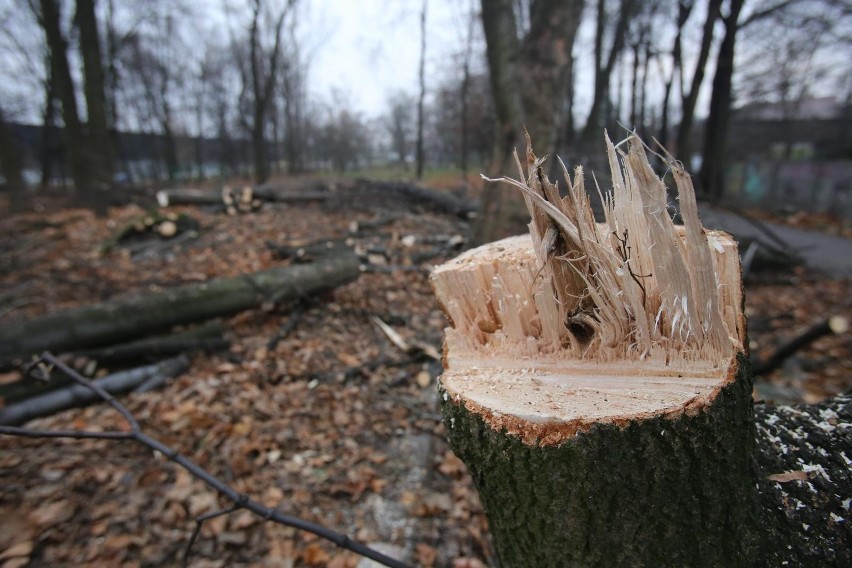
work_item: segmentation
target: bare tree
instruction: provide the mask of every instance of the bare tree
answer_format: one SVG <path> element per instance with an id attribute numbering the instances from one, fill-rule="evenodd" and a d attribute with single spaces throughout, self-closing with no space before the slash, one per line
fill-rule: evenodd
<path id="1" fill-rule="evenodd" d="M 723 191 L 723 178 L 728 130 L 731 112 L 736 39 L 739 31 L 759 21 L 782 14 L 786 10 L 793 8 L 807 0 L 774 0 L 760 3 L 748 16 L 739 20 L 746 0 L 729 0 L 727 12 L 721 17 L 725 31 L 719 49 L 716 65 L 708 117 L 705 129 L 701 171 L 699 176 L 702 191 L 708 195 L 719 198 Z"/>
<path id="2" fill-rule="evenodd" d="M 402 91 L 391 96 L 389 103 L 389 114 L 385 121 L 391 144 L 391 148 L 396 157 L 397 162 L 403 169 L 407 168 L 407 162 L 411 147 L 412 136 L 414 128 L 414 118 L 411 111 L 414 106 L 414 98 Z"/>
<path id="3" fill-rule="evenodd" d="M 672 87 L 676 76 L 683 92 L 683 61 L 682 52 L 683 30 L 691 14 L 694 4 L 694 0 L 679 0 L 677 9 L 676 22 L 676 30 L 671 51 L 672 66 L 669 76 L 665 79 L 663 100 L 661 110 L 661 123 L 658 135 L 658 139 L 665 148 L 668 144 L 670 104 Z M 686 160 L 686 156 L 681 156 Z"/>
<path id="4" fill-rule="evenodd" d="M 87 201 L 92 202 L 92 185 L 95 179 L 92 161 L 85 138 L 83 125 L 79 116 L 76 92 L 68 61 L 68 42 L 62 30 L 60 22 L 60 7 L 56 0 L 40 0 L 39 7 L 35 9 L 39 22 L 43 29 L 50 55 L 51 73 L 61 105 L 64 127 L 62 131 L 66 155 L 77 192 Z"/>
<path id="5" fill-rule="evenodd" d="M 807 42 L 816 43 L 815 39 L 809 36 L 815 33 L 823 37 L 831 37 L 848 23 L 851 13 L 847 3 L 840 0 L 775 0 L 755 1 L 752 9 L 747 13 L 743 11 L 744 0 L 730 0 L 727 13 L 723 18 L 725 32 L 719 51 L 706 129 L 700 177 L 702 190 L 707 194 L 717 198 L 722 196 L 724 184 L 724 171 L 726 160 L 727 135 L 731 114 L 735 47 L 737 35 L 746 29 L 755 27 L 757 23 L 771 20 L 775 29 L 804 29 Z M 843 32 L 840 32 L 839 41 L 831 45 L 836 48 L 850 47 L 849 37 L 843 42 Z M 774 67 L 775 75 L 784 83 L 784 65 Z M 787 32 L 784 36 L 791 37 L 793 33 Z M 766 31 L 756 30 L 759 35 Z"/>
<path id="6" fill-rule="evenodd" d="M 424 103 L 426 91 L 425 78 L 426 36 L 427 0 L 423 0 L 422 8 L 420 18 L 421 46 L 418 77 L 419 83 L 419 94 L 417 108 L 417 130 L 416 153 L 416 178 L 421 179 L 423 174 L 424 162 Z"/>
<path id="7" fill-rule="evenodd" d="M 285 133 L 285 149 L 289 174 L 297 174 L 303 172 L 306 166 L 305 145 L 306 132 L 307 80 L 308 64 L 303 59 L 303 54 L 301 42 L 297 36 L 298 12 L 294 10 L 288 27 L 287 64 L 281 69 L 282 79 L 281 91 Z"/>
<path id="8" fill-rule="evenodd" d="M 682 61 L 677 61 L 681 69 L 681 102 L 682 114 L 677 135 L 677 153 L 683 160 L 689 160 L 691 155 L 691 134 L 695 111 L 699 93 L 704 78 L 706 65 L 709 55 L 714 33 L 714 27 L 721 15 L 720 9 L 724 0 L 708 0 L 699 53 L 688 91 L 684 91 Z M 684 24 L 689 15 L 682 6 L 679 18 L 683 18 Z M 680 58 L 680 51 L 677 52 Z"/>
<path id="9" fill-rule="evenodd" d="M 598 147 L 603 145 L 601 133 L 605 125 L 604 119 L 606 115 L 605 108 L 609 101 L 609 90 L 610 78 L 619 56 L 625 45 L 630 22 L 638 5 L 637 0 L 620 0 L 616 22 L 611 34 L 612 38 L 608 53 L 604 56 L 604 42 L 609 18 L 606 0 L 598 0 L 596 19 L 594 54 L 594 92 L 592 106 L 580 139 L 584 146 Z"/>
<path id="10" fill-rule="evenodd" d="M 83 64 L 84 92 L 86 103 L 88 144 L 92 153 L 94 180 L 100 187 L 109 187 L 113 184 L 114 161 L 106 95 L 104 70 L 98 23 L 95 14 L 95 0 L 77 0 L 75 17 L 79 33 L 80 52 Z"/>
<path id="11" fill-rule="evenodd" d="M 645 114 L 646 106 L 648 68 L 655 42 L 655 27 L 661 6 L 660 1 L 647 1 L 641 5 L 632 21 L 628 32 L 632 57 L 630 123 L 632 128 L 636 128 L 643 136 L 646 126 L 646 119 Z"/>
<path id="12" fill-rule="evenodd" d="M 252 0 L 252 13 L 248 39 L 249 45 L 249 66 L 248 81 L 250 81 L 252 114 L 251 133 L 254 158 L 255 178 L 258 183 L 264 183 L 269 178 L 269 156 L 266 129 L 277 79 L 280 69 L 282 49 L 282 39 L 285 20 L 295 5 L 295 0 L 289 0 L 277 10 L 273 10 L 271 4 L 262 0 Z"/>

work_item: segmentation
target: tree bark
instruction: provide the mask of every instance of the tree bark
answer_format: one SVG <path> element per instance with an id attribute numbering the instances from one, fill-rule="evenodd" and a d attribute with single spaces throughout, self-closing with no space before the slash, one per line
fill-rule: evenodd
<path id="1" fill-rule="evenodd" d="M 760 564 L 767 567 L 786 566 L 852 566 L 852 532 L 849 527 L 849 499 L 852 494 L 852 471 L 849 466 L 849 457 L 852 453 L 852 438 L 849 434 L 849 426 L 852 422 L 852 398 L 848 393 L 815 405 L 781 406 L 756 404 L 757 446 L 757 461 L 760 471 L 759 492 L 766 540 L 765 555 Z"/>
<path id="2" fill-rule="evenodd" d="M 717 395 L 712 403 L 692 416 L 664 417 L 659 415 L 622 424 L 598 424 L 558 446 L 530 443 L 488 424 L 478 412 L 467 409 L 467 401 L 443 394 L 442 411 L 452 449 L 467 465 L 484 506 L 496 551 L 502 567 L 555 566 L 754 566 L 758 544 L 755 478 L 752 465 L 754 440 L 750 374 L 746 357 L 739 357 L 734 381 Z"/>
<path id="3" fill-rule="evenodd" d="M 21 358 L 44 351 L 67 351 L 107 345 L 167 329 L 175 325 L 187 324 L 232 314 L 270 302 L 276 303 L 328 290 L 356 279 L 359 274 L 359 261 L 353 252 L 347 251 L 334 257 L 324 258 L 320 262 L 273 268 L 262 272 L 230 278 L 215 279 L 204 283 L 185 285 L 160 292 L 115 299 L 99 304 L 74 308 L 46 315 L 30 321 L 8 324 L 0 331 L 0 362 Z"/>

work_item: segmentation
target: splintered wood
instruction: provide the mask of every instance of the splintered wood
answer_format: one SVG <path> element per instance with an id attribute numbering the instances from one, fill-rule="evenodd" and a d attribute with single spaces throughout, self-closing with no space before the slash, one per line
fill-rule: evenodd
<path id="1" fill-rule="evenodd" d="M 596 224 L 585 188 L 582 169 L 577 167 L 572 177 L 560 160 L 567 190 L 564 198 L 543 172 L 543 159 L 535 157 L 528 143 L 526 175 L 516 154 L 519 179 L 488 180 L 508 183 L 522 192 L 531 216 L 530 235 L 512 237 L 471 250 L 435 270 L 432 276 L 434 290 L 453 326 L 446 331 L 444 389 L 468 394 L 499 411 L 538 412 L 540 419 L 601 416 L 613 412 L 657 412 L 701 395 L 706 389 L 693 387 L 693 379 L 711 388 L 726 380 L 735 354 L 742 351 L 745 336 L 737 245 L 728 234 L 703 229 L 699 220 L 693 186 L 683 166 L 668 156 L 666 163 L 678 190 L 683 226 L 676 226 L 669 215 L 665 184 L 652 170 L 641 141 L 633 135 L 626 140 L 627 153 L 606 140 L 613 188 L 603 196 L 605 223 Z M 596 386 L 622 392 L 627 402 L 604 405 L 610 409 L 592 412 L 582 398 L 562 396 L 574 391 L 572 379 L 583 393 Z M 536 388 L 506 397 L 498 392 L 536 375 Z M 549 392 L 544 401 L 529 393 L 543 388 Z M 559 408 L 556 413 L 534 409 L 542 406 Z M 500 408 L 502 398 L 509 398 L 506 408 Z"/>

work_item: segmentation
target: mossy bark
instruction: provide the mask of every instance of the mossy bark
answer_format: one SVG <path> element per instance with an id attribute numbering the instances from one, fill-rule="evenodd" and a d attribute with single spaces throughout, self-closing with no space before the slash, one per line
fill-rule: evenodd
<path id="1" fill-rule="evenodd" d="M 712 404 L 696 414 L 670 418 L 658 417 L 630 423 L 626 428 L 603 423 L 556 446 L 525 445 L 518 437 L 491 429 L 480 416 L 469 411 L 462 401 L 448 396 L 441 406 L 452 449 L 467 464 L 483 504 L 501 568 L 539 566 L 753 566 L 758 559 L 758 512 L 755 488 L 757 478 L 753 458 L 755 436 L 750 368 L 746 357 L 738 357 L 738 377 L 719 392 Z"/>

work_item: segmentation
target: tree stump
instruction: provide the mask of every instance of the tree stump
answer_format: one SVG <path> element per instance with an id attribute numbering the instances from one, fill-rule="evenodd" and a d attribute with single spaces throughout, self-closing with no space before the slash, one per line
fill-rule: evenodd
<path id="1" fill-rule="evenodd" d="M 737 243 L 728 235 L 701 228 L 690 178 L 673 159 L 669 164 L 678 187 L 685 226 L 675 226 L 667 213 L 665 186 L 652 172 L 640 140 L 630 137 L 628 153 L 620 152 L 607 140 L 614 189 L 605 200 L 606 223 L 595 224 L 579 167 L 573 178 L 564 170 L 568 193 L 564 198 L 544 175 L 540 160 L 527 150 L 527 176 L 518 161 L 519 180 L 500 179 L 522 190 L 532 217 L 530 235 L 506 239 L 469 251 L 435 270 L 432 278 L 435 292 L 452 325 L 445 333 L 444 372 L 440 380 L 443 414 L 451 446 L 468 467 L 481 498 L 501 567 L 547 566 L 753 566 L 759 546 L 753 454 L 755 435 Z"/>

